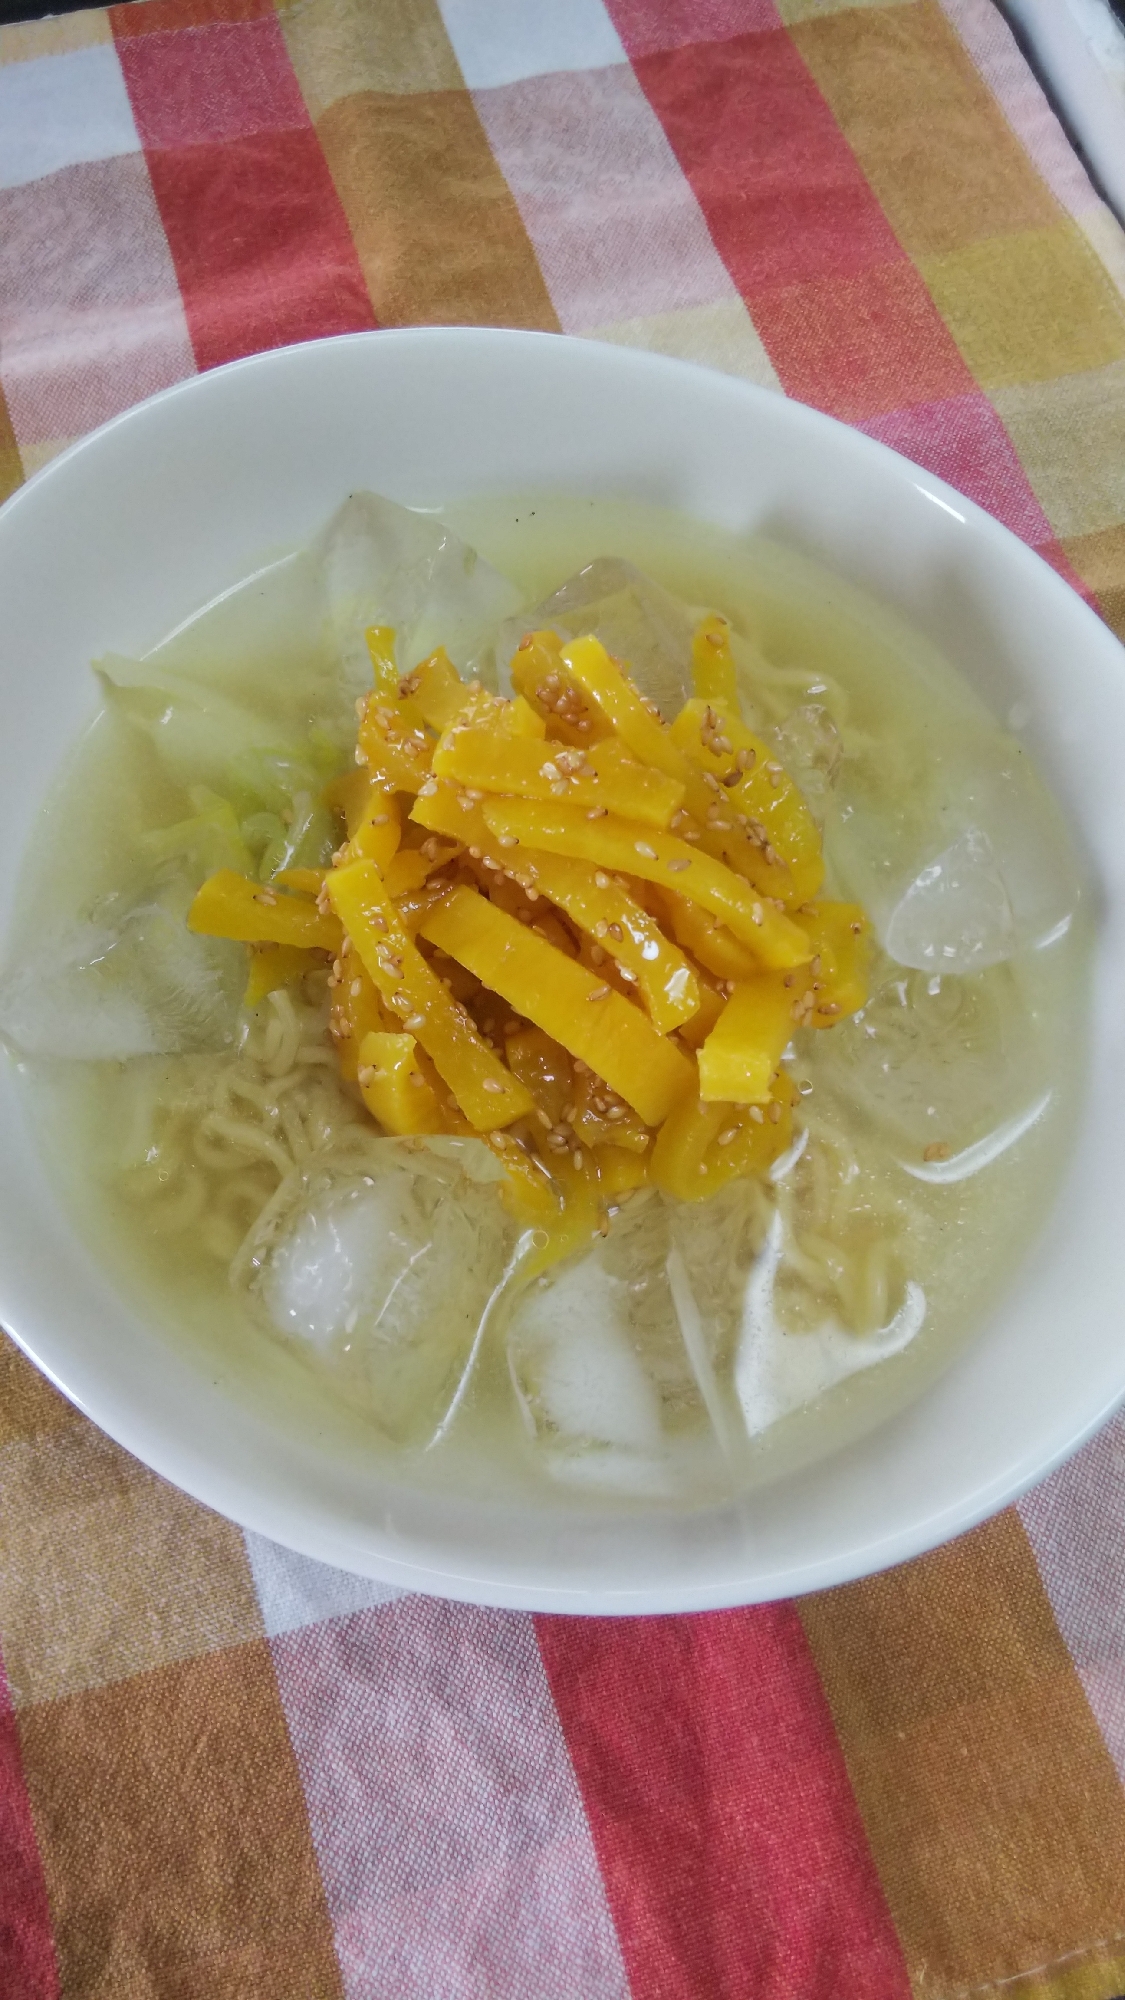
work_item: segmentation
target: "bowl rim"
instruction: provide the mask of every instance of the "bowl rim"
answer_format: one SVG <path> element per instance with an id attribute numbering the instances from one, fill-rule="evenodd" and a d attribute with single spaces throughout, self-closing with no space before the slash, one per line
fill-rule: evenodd
<path id="1" fill-rule="evenodd" d="M 856 1580 L 918 1556 L 990 1518 L 1044 1479 L 1097 1432 L 1125 1400 L 1125 1363 L 1117 1390 L 1034 1462 L 902 1527 L 896 1526 L 846 1556 L 821 1556 L 744 1587 L 732 1580 L 665 1589 L 647 1585 L 638 1591 L 474 1577 L 384 1550 L 351 1548 L 344 1559 L 303 1505 L 285 1505 L 227 1467 L 218 1467 L 164 1421 L 127 1397 L 99 1397 L 96 1382 L 52 1366 L 50 1331 L 33 1331 L 0 1312 L 4 1328 L 30 1361 L 109 1437 L 179 1488 L 238 1524 L 308 1556 L 399 1587 L 500 1608 L 609 1615 L 707 1610 L 791 1597 Z M 1099 616 L 1037 551 L 946 481 L 865 432 L 773 390 L 670 355 L 544 331 L 468 326 L 431 326 L 365 330 L 257 352 L 172 384 L 111 417 L 42 466 L 0 505 L 0 539 L 10 521 L 54 483 L 67 480 L 75 463 L 102 450 L 109 438 L 147 423 L 154 412 L 186 398 L 191 401 L 236 377 L 289 366 L 298 355 L 312 366 L 327 351 L 364 346 L 379 354 L 393 347 L 448 349 L 450 342 L 487 349 L 580 348 L 633 374 L 647 373 L 672 387 L 686 375 L 722 383 L 730 395 L 802 429 L 812 438 L 847 439 L 847 449 L 867 459 L 876 472 L 911 473 L 916 490 L 955 518 L 1010 566 L 1022 567 L 1093 640 L 1125 652 Z"/>

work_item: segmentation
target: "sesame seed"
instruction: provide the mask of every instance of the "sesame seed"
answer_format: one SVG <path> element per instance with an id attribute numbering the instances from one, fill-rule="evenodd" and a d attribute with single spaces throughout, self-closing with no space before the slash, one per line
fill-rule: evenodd
<path id="1" fill-rule="evenodd" d="M 584 1167 L 584 1156 L 581 1150 L 576 1148 L 573 1157 L 575 1170 L 582 1171 Z"/>
<path id="2" fill-rule="evenodd" d="M 596 887 L 602 890 L 607 889 L 611 884 L 610 876 L 602 871 L 597 871 L 595 875 L 595 883 Z"/>
<path id="3" fill-rule="evenodd" d="M 610 995 L 611 989 L 609 985 L 602 985 L 590 992 L 587 997 L 588 1001 L 595 1002 L 603 1000 Z"/>
<path id="4" fill-rule="evenodd" d="M 503 1083 L 499 1080 L 492 1077 L 484 1078 L 483 1086 L 484 1090 L 492 1094 L 501 1094 L 504 1089 Z"/>
<path id="5" fill-rule="evenodd" d="M 505 849 L 509 849 L 518 845 L 518 840 L 516 836 L 509 834 L 498 836 L 498 844 Z"/>
<path id="6" fill-rule="evenodd" d="M 768 1112 L 769 1121 L 775 1124 L 779 1122 L 782 1114 L 782 1105 L 775 1101 L 769 1105 Z"/>
<path id="7" fill-rule="evenodd" d="M 656 851 L 648 842 L 638 841 L 634 843 L 635 852 L 644 858 L 655 860 L 657 857 Z"/>
<path id="8" fill-rule="evenodd" d="M 363 989 L 362 980 L 357 978 L 350 983 L 349 990 L 351 997 L 355 998 L 359 996 Z"/>
<path id="9" fill-rule="evenodd" d="M 412 1032 L 416 1032 L 422 1029 L 426 1024 L 424 1014 L 416 1013 L 407 1018 L 404 1024 L 406 1029 Z"/>
<path id="10" fill-rule="evenodd" d="M 764 1121 L 764 1115 L 761 1105 L 754 1104 L 749 1107 L 749 1117 L 754 1122 L 760 1124 Z"/>
<path id="11" fill-rule="evenodd" d="M 668 872 L 680 872 L 691 866 L 691 859 L 687 857 L 670 860 L 667 864 Z"/>
<path id="12" fill-rule="evenodd" d="M 278 901 L 276 893 L 269 889 L 265 889 L 254 894 L 253 900 L 258 903 L 270 907 L 276 906 Z"/>
<path id="13" fill-rule="evenodd" d="M 722 1147 L 729 1145 L 739 1136 L 739 1127 L 735 1125 L 727 1128 L 718 1135 L 717 1144 Z"/>

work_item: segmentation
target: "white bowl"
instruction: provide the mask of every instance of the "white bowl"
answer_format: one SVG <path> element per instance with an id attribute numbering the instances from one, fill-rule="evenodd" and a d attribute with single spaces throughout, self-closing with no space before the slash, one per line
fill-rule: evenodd
<path id="1" fill-rule="evenodd" d="M 315 1433 L 294 1442 L 131 1312 L 77 1237 L 39 1163 L 12 1065 L 0 1064 L 0 1318 L 35 1362 L 106 1431 L 164 1476 L 233 1519 L 310 1555 L 393 1583 L 484 1603 L 559 1611 L 673 1611 L 763 1600 L 842 1582 L 913 1556 L 998 1510 L 1075 1448 L 1125 1395 L 1120 1294 L 1125 1132 L 1125 659 L 1114 637 L 1042 561 L 954 491 L 874 442 L 782 397 L 657 357 L 545 335 L 430 328 L 350 337 L 267 353 L 186 382 L 122 416 L 48 466 L 0 511 L 0 844 L 0 931 L 7 927 L 18 860 L 63 748 L 95 704 L 89 661 L 105 649 L 137 654 L 280 547 L 309 539 L 350 489 L 370 486 L 409 504 L 435 505 L 474 493 L 548 489 L 655 500 L 731 530 L 768 529 L 899 608 L 948 654 L 1002 718 L 1017 699 L 1032 710 L 1026 738 L 1074 824 L 1101 893 L 1090 1088 L 1076 1147 L 1050 1221 L 1000 1307 L 934 1387 L 864 1440 L 724 1511 L 654 1515 L 521 1507 L 408 1492 L 376 1464 L 358 1469 Z"/>

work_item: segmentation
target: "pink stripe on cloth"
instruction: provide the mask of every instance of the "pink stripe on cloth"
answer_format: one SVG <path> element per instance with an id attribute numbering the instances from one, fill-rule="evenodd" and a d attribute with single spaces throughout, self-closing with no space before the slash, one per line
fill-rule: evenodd
<path id="1" fill-rule="evenodd" d="M 528 1618 L 416 1597 L 282 1636 L 271 1643 L 277 1679 L 302 1779 L 348 2000 L 628 2000 L 628 1988 L 583 1807 Z"/>
<path id="2" fill-rule="evenodd" d="M 1077 1455 L 1019 1503 L 1019 1510 L 1058 1624 L 1117 1772 L 1125 1784 L 1125 1447 L 1125 1414 L 1120 1414 Z"/>
<path id="3" fill-rule="evenodd" d="M 856 426 L 942 478 L 1001 521 L 1005 526 L 1036 548 L 1053 540 L 1053 530 L 1033 491 L 1001 419 L 985 395 L 979 391 L 935 402 L 926 402 L 887 412 L 861 422 Z"/>
<path id="4" fill-rule="evenodd" d="M 17 1724 L 3 1663 L 0 1658 L 0 1995 L 5 2000 L 58 2000 L 59 1985 L 48 1902 L 22 1766 Z"/>
<path id="5" fill-rule="evenodd" d="M 1047 186 L 1066 211 L 1079 221 L 1102 206 L 1077 156 L 994 0 L 937 0 L 941 8 Z"/>
<path id="6" fill-rule="evenodd" d="M 538 1618 L 539 1643 L 585 1800 L 636 2000 L 909 2000 L 910 1985 L 824 1696 L 799 1620 L 790 1604 L 698 1616 L 619 1620 Z"/>

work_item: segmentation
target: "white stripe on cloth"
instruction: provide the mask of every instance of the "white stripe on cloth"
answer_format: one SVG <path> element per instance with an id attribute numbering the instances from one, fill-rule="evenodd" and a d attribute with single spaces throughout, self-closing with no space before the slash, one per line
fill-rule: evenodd
<path id="1" fill-rule="evenodd" d="M 348 2000 L 628 2000 L 628 1985 L 571 1762 L 544 1673 L 530 1617 L 414 1596 L 383 1608 L 285 1635 L 271 1642 L 276 1675 L 300 1772 Z"/>
<path id="2" fill-rule="evenodd" d="M 492 149 L 518 207 L 564 331 L 580 332 L 627 320 L 739 299 L 734 284 L 714 245 L 698 203 L 656 115 L 628 63 L 586 73 L 543 76 L 474 94 L 474 102 Z"/>
<path id="3" fill-rule="evenodd" d="M 1125 1416 L 1118 1415 L 1083 1450 L 1019 1503 L 1019 1512 L 1032 1547 L 1052 1609 L 1117 1772 L 1125 1784 Z"/>
<path id="4" fill-rule="evenodd" d="M 247 1529 L 243 1536 L 266 1635 L 271 1638 L 398 1599 L 405 1594 L 399 1588 L 345 1572 L 292 1551 Z"/>
<path id="5" fill-rule="evenodd" d="M 545 4 L 543 0 L 438 0 L 441 14 L 461 71 L 470 90 L 483 89 L 557 71 L 587 70 L 625 61 L 625 51 L 601 0 L 563 0 Z"/>
<path id="6" fill-rule="evenodd" d="M 117 53 L 111 44 L 104 44 L 0 66 L 0 187 L 12 188 L 80 163 L 140 151 L 140 142 Z"/>

